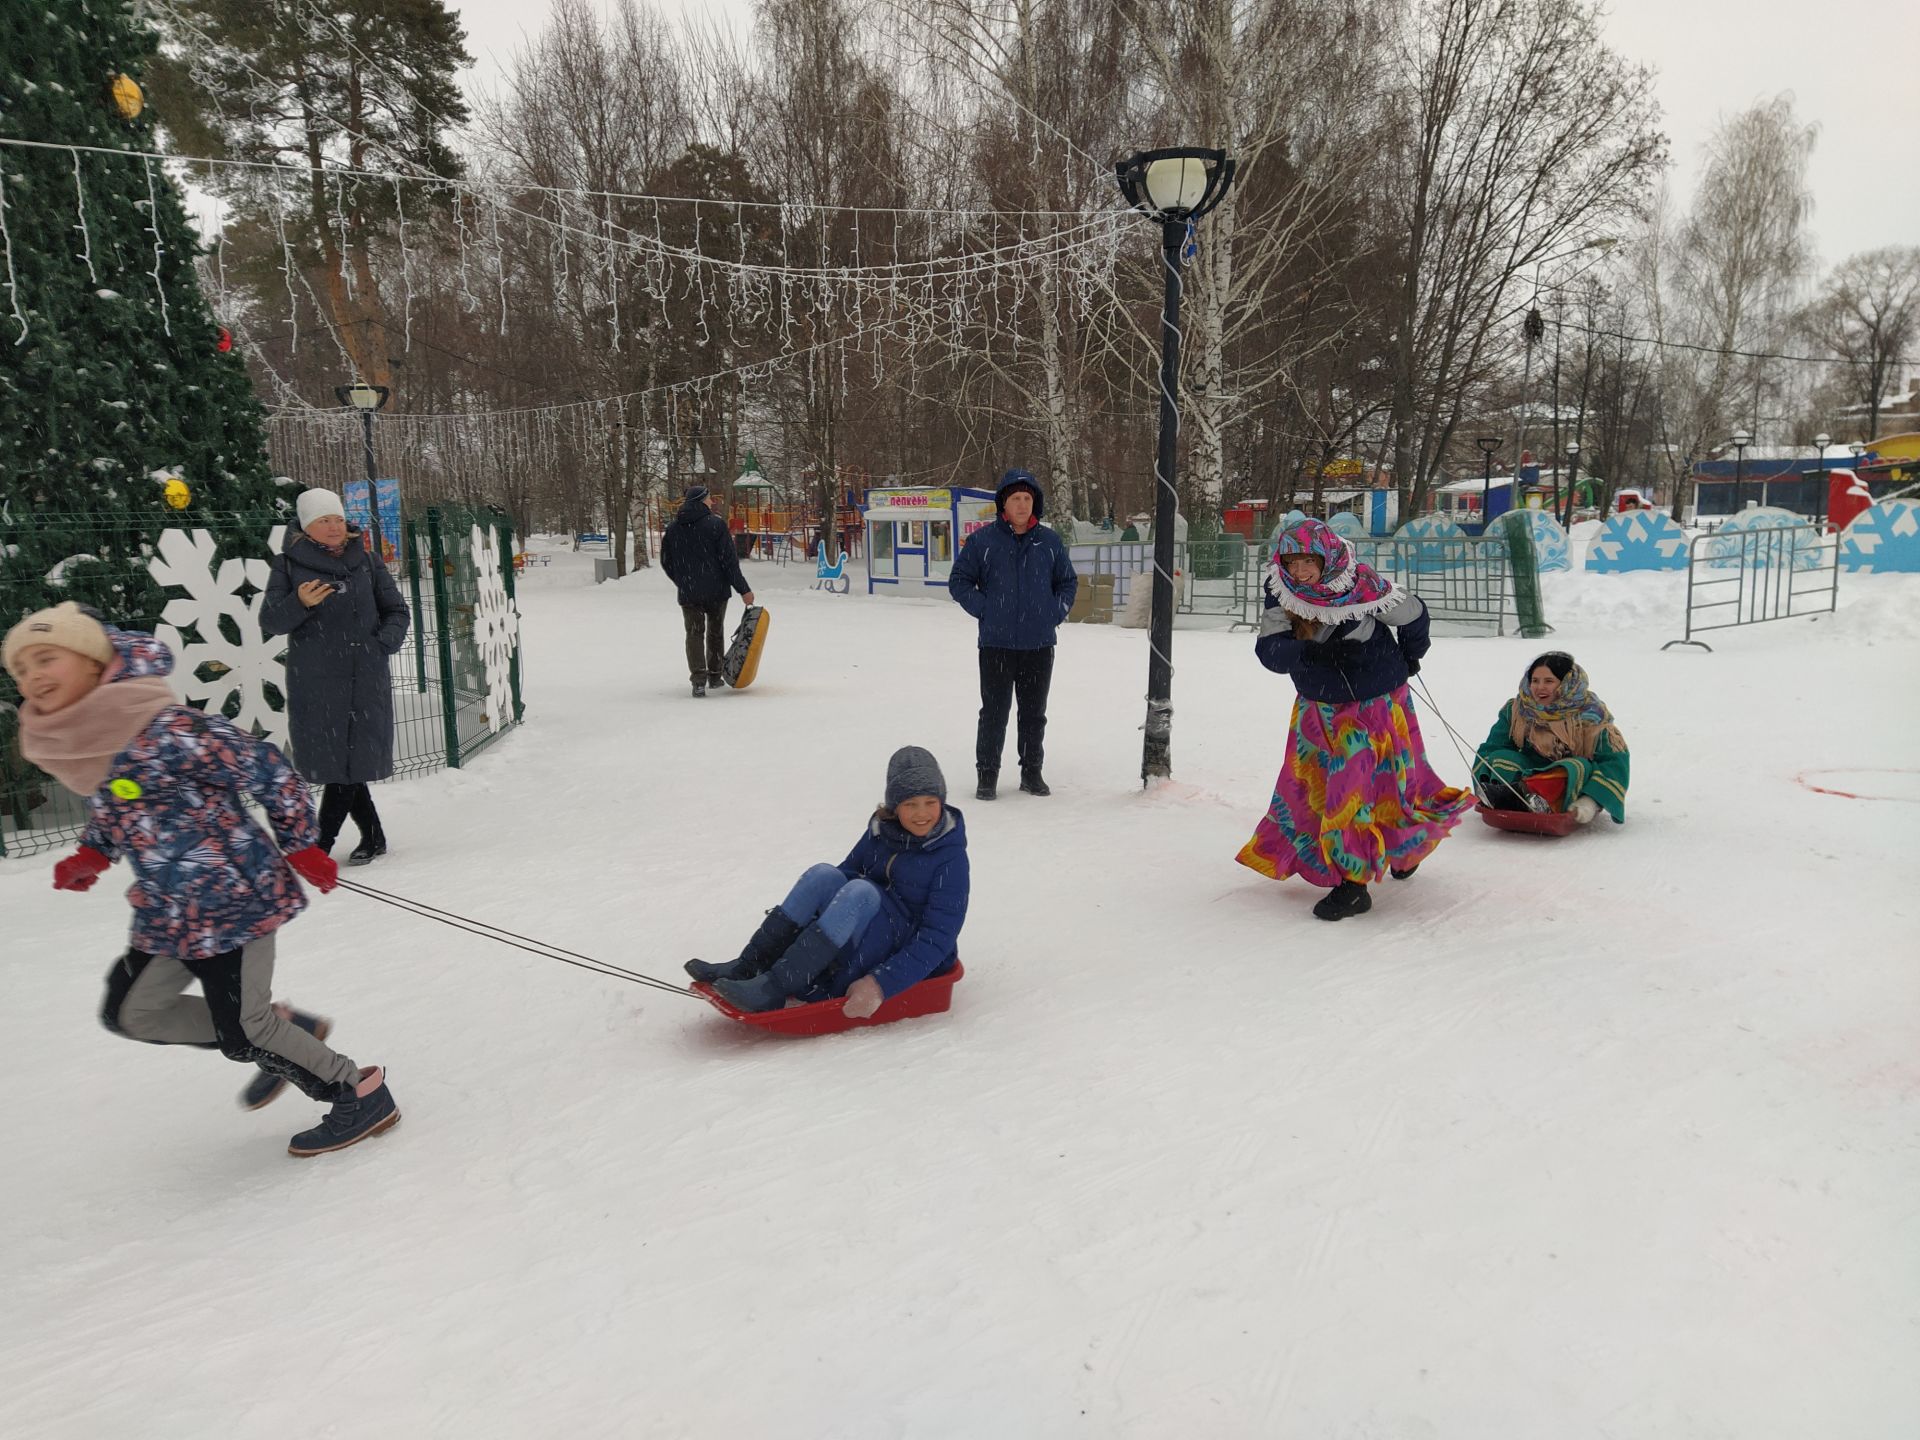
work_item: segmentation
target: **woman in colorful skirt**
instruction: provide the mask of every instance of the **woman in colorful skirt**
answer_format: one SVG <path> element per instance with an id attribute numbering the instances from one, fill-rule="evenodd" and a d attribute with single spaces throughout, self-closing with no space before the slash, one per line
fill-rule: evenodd
<path id="1" fill-rule="evenodd" d="M 1477 755 L 1475 770 L 1488 805 L 1501 809 L 1548 809 L 1546 802 L 1525 785 L 1526 778 L 1559 770 L 1565 772 L 1567 807 L 1581 824 L 1588 824 L 1602 811 L 1622 824 L 1630 765 L 1627 744 L 1607 705 L 1591 692 L 1586 672 L 1564 651 L 1541 654 L 1527 669 L 1516 697 L 1505 705 Z"/>
<path id="2" fill-rule="evenodd" d="M 1314 907 L 1315 916 L 1332 921 L 1367 912 L 1372 904 L 1368 887 L 1388 874 L 1406 880 L 1474 804 L 1471 794 L 1444 785 L 1429 765 L 1406 684 L 1431 644 L 1424 602 L 1357 560 L 1347 540 L 1319 521 L 1305 519 L 1282 532 L 1265 583 L 1266 610 L 1255 653 L 1268 669 L 1291 676 L 1298 692 L 1290 723 L 1288 751 L 1267 814 L 1236 858 L 1271 879 L 1295 875 L 1330 891 Z"/>

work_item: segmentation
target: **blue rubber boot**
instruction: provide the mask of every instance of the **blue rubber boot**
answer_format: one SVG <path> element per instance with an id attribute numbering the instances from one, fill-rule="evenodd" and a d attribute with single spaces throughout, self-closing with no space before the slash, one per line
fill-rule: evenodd
<path id="1" fill-rule="evenodd" d="M 764 973 L 745 979 L 720 979 L 713 982 L 713 989 L 739 1011 L 764 1012 L 780 1008 L 787 1000 L 804 992 L 833 964 L 842 946 L 815 923 L 808 927 Z"/>
<path id="2" fill-rule="evenodd" d="M 801 933 L 801 927 L 776 906 L 767 912 L 763 921 L 737 958 L 730 962 L 716 963 L 694 959 L 685 963 L 684 969 L 695 981 L 744 980 L 763 973 L 782 955 Z"/>
<path id="3" fill-rule="evenodd" d="M 260 1069 L 243 1091 L 240 1100 L 241 1108 L 248 1110 L 257 1110 L 276 1100 L 288 1082 L 284 1078 Z M 323 1042 L 330 1035 L 331 1022 L 324 1018 L 293 1010 L 289 1007 L 288 1020 Z"/>
<path id="4" fill-rule="evenodd" d="M 375 1086 L 364 1095 L 358 1093 L 358 1086 L 343 1086 L 347 1091 L 346 1098 L 337 1100 L 318 1125 L 291 1138 L 288 1149 L 290 1155 L 303 1158 L 347 1148 L 391 1128 L 401 1117 L 385 1081 L 384 1071 L 379 1067 L 370 1067 L 361 1071 L 360 1084 L 375 1080 Z"/>

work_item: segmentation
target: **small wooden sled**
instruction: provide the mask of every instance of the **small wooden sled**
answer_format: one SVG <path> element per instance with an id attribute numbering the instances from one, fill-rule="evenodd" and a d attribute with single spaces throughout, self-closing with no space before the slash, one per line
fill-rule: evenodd
<path id="1" fill-rule="evenodd" d="M 1578 827 L 1578 820 L 1571 811 L 1558 808 L 1565 802 L 1566 772 L 1560 768 L 1541 775 L 1524 777 L 1522 784 L 1529 790 L 1545 799 L 1553 809 L 1546 813 L 1497 809 L 1481 804 L 1476 805 L 1479 815 L 1491 827 L 1509 832 L 1551 836 L 1565 836 Z"/>
<path id="2" fill-rule="evenodd" d="M 844 998 L 837 998 L 762 1012 L 745 1012 L 735 1008 L 704 982 L 697 982 L 690 988 L 728 1019 L 762 1031 L 792 1036 L 813 1036 L 829 1034 L 949 1011 L 954 986 L 963 977 L 964 969 L 957 959 L 952 970 L 930 977 L 885 1001 L 871 1017 L 853 1020 L 844 1014 Z"/>

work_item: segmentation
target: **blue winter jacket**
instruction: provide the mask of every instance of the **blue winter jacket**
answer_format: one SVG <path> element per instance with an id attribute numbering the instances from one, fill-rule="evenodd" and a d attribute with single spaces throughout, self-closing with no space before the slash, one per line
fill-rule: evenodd
<path id="1" fill-rule="evenodd" d="M 874 919 L 842 952 L 808 999 L 844 994 L 853 981 L 870 974 L 889 998 L 932 975 L 949 971 L 957 960 L 957 938 L 966 917 L 971 879 L 962 812 L 947 806 L 933 833 L 923 839 L 912 836 L 896 822 L 873 817 L 867 830 L 838 867 L 847 880 L 867 879 L 881 890 L 882 907 Z"/>
<path id="2" fill-rule="evenodd" d="M 1265 668 L 1291 676 L 1302 699 L 1332 703 L 1354 703 L 1378 698 L 1404 686 L 1430 647 L 1430 619 L 1423 601 L 1408 591 L 1394 608 L 1344 627 L 1320 624 L 1314 638 L 1301 640 L 1292 634 L 1290 613 L 1280 606 L 1268 585 L 1262 630 L 1256 642 L 1256 655 Z"/>
<path id="3" fill-rule="evenodd" d="M 1008 493 L 1018 485 L 1033 490 L 1035 523 L 1023 534 L 1016 534 L 1003 516 L 969 536 L 952 568 L 948 583 L 949 594 L 979 623 L 979 646 L 1033 651 L 1053 646 L 1077 591 L 1077 579 L 1064 540 L 1055 532 L 1037 522 L 1044 513 L 1044 497 L 1037 482 L 1024 471 L 1013 471 L 996 493 L 996 506 L 1002 509 Z"/>

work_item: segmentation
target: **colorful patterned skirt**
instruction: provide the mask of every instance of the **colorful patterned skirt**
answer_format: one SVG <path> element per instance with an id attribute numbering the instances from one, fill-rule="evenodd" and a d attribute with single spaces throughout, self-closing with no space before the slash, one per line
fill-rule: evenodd
<path id="1" fill-rule="evenodd" d="M 1363 703 L 1327 703 L 1297 699 L 1291 720 L 1288 757 L 1278 777 L 1269 810 L 1236 859 L 1274 880 L 1294 875 L 1328 889 L 1345 879 L 1368 885 L 1383 879 L 1389 868 L 1406 870 L 1424 860 L 1474 805 L 1471 793 L 1445 786 L 1427 762 L 1419 724 L 1405 686 Z"/>

